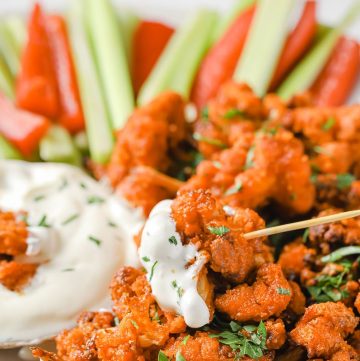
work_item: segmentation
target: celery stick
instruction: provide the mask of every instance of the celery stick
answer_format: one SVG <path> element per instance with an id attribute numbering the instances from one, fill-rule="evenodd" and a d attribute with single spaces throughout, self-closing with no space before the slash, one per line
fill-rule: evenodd
<path id="1" fill-rule="evenodd" d="M 216 22 L 216 14 L 208 10 L 200 10 L 189 19 L 176 32 L 172 37 L 149 77 L 141 89 L 139 94 L 138 101 L 140 105 L 147 103 L 160 93 L 166 90 L 171 89 L 179 91 L 183 96 L 188 97 L 189 86 L 193 80 L 197 68 L 202 56 L 210 44 L 212 33 L 211 29 L 215 28 Z"/>
<path id="2" fill-rule="evenodd" d="M 235 81 L 248 83 L 259 96 L 263 96 L 266 92 L 286 39 L 288 34 L 288 22 L 291 11 L 294 6 L 295 0 L 277 0 L 275 5 L 273 0 L 260 0 L 254 18 L 244 50 L 236 69 L 234 76 Z"/>
<path id="3" fill-rule="evenodd" d="M 20 55 L 17 46 L 14 41 L 12 36 L 7 27 L 5 23 L 0 23 L 0 51 L 13 77 L 16 77 L 19 71 L 20 67 Z"/>
<path id="4" fill-rule="evenodd" d="M 14 89 L 14 82 L 11 74 L 7 66 L 1 55 L 0 58 L 0 91 L 4 93 L 8 98 L 13 99 L 15 98 Z"/>
<path id="5" fill-rule="evenodd" d="M 251 6 L 257 1 L 255 0 L 236 0 L 232 8 L 219 22 L 219 23 L 214 32 L 214 41 L 217 41 L 226 31 L 231 25 L 238 15 Z"/>
<path id="6" fill-rule="evenodd" d="M 284 81 L 277 91 L 278 95 L 284 99 L 288 99 L 296 93 L 305 91 L 310 88 L 325 65 L 335 46 L 339 38 L 343 32 L 360 13 L 360 4 L 358 3 L 353 6 L 343 20 L 337 27 L 332 29 L 319 41 L 315 45 L 301 61 Z"/>
<path id="7" fill-rule="evenodd" d="M 14 148 L 1 134 L 0 136 L 0 159 L 22 159 L 22 157 L 21 155 L 16 148 Z"/>
<path id="8" fill-rule="evenodd" d="M 76 147 L 70 135 L 66 129 L 60 126 L 52 126 L 46 135 L 41 141 L 39 147 L 40 154 L 40 158 L 45 161 L 52 162 L 58 162 L 67 163 L 75 165 L 81 165 L 81 157 L 80 153 Z"/>
<path id="9" fill-rule="evenodd" d="M 105 95 L 107 106 L 113 127 L 118 130 L 123 127 L 129 116 L 133 111 L 134 107 L 134 96 L 123 39 L 116 14 L 109 0 L 87 0 L 89 28 L 100 75 Z"/>
<path id="10" fill-rule="evenodd" d="M 9 33 L 12 38 L 12 40 L 15 45 L 17 49 L 18 54 L 20 55 L 24 47 L 27 40 L 27 31 L 26 26 L 25 19 L 22 18 L 18 16 L 10 16 L 4 19 L 4 24 L 6 27 Z"/>
<path id="11" fill-rule="evenodd" d="M 99 78 L 91 49 L 91 47 L 86 29 L 85 14 L 87 7 L 87 0 L 73 0 L 71 3 L 71 10 L 69 14 L 68 25 L 70 40 L 73 52 L 75 66 L 86 123 L 86 130 L 89 141 L 90 154 L 92 159 L 96 162 L 101 163 L 105 163 L 109 160 L 114 144 L 113 134 L 107 114 L 105 103 L 101 91 L 101 83 Z"/>

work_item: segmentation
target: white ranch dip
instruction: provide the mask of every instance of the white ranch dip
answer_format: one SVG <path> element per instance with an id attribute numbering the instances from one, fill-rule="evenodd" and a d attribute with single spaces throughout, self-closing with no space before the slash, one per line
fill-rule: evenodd
<path id="1" fill-rule="evenodd" d="M 209 323 L 210 314 L 207 306 L 205 302 L 199 294 L 197 290 L 198 275 L 206 261 L 193 244 L 183 245 L 179 234 L 176 230 L 176 225 L 171 216 L 171 200 L 166 200 L 157 204 L 151 212 L 143 230 L 139 252 L 140 260 L 142 264 L 147 271 L 147 276 L 152 288 L 152 292 L 161 308 L 167 311 L 173 311 L 183 316 L 186 323 L 189 327 L 197 328 Z M 188 262 L 195 260 L 189 267 Z"/>
<path id="2" fill-rule="evenodd" d="M 96 309 L 108 306 L 108 289 L 111 278 L 117 268 L 123 265 L 139 265 L 136 248 L 133 242 L 133 235 L 138 232 L 143 223 L 141 212 L 131 208 L 123 201 L 111 193 L 110 189 L 95 181 L 78 168 L 66 165 L 46 163 L 29 163 L 17 161 L 0 161 L 0 210 L 18 211 L 23 210 L 28 212 L 29 231 L 27 257 L 21 256 L 21 262 L 46 261 L 39 268 L 28 286 L 20 293 L 13 292 L 0 285 L 0 344 L 9 344 L 40 340 L 57 333 L 62 329 L 71 327 L 78 314 L 83 310 Z"/>

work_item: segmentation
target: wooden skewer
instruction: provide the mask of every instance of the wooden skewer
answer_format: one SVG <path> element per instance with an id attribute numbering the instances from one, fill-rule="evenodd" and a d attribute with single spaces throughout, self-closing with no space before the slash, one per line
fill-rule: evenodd
<path id="1" fill-rule="evenodd" d="M 324 224 L 330 223 L 346 219 L 360 216 L 360 210 L 355 210 L 353 211 L 342 212 L 336 214 L 312 219 L 273 227 L 263 229 L 247 233 L 243 235 L 245 239 L 250 239 L 282 233 L 296 230 L 303 229 L 319 225 Z"/>

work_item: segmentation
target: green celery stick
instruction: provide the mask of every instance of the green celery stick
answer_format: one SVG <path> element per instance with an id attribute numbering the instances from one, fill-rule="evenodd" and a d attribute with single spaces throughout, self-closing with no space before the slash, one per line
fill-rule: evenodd
<path id="1" fill-rule="evenodd" d="M 171 38 L 163 53 L 160 57 L 152 72 L 139 92 L 138 103 L 142 105 L 152 100 L 155 96 L 164 91 L 171 89 L 179 92 L 187 98 L 190 87 L 202 57 L 211 43 L 212 34 L 211 30 L 215 28 L 217 17 L 216 13 L 209 10 L 199 10 L 180 27 Z"/>
<path id="2" fill-rule="evenodd" d="M 335 46 L 339 38 L 344 31 L 360 14 L 360 4 L 356 3 L 350 10 L 342 21 L 337 27 L 330 30 L 320 39 L 283 82 L 276 93 L 285 100 L 290 98 L 297 93 L 305 91 L 310 88 L 325 65 Z"/>
<path id="3" fill-rule="evenodd" d="M 14 87 L 14 80 L 7 65 L 3 59 L 1 55 L 0 56 L 0 91 L 4 93 L 8 98 L 13 99 L 15 98 Z"/>
<path id="4" fill-rule="evenodd" d="M 259 0 L 258 5 L 245 47 L 234 74 L 234 79 L 239 82 L 243 82 L 248 83 L 259 96 L 265 95 L 275 68 L 282 50 L 283 46 L 288 34 L 288 22 L 291 11 L 295 4 L 295 0 L 277 0 L 275 5 L 273 0 Z"/>
<path id="5" fill-rule="evenodd" d="M 87 0 L 89 29 L 91 37 L 104 92 L 108 110 L 112 124 L 115 129 L 121 129 L 134 109 L 134 97 L 124 42 L 120 29 L 118 19 L 116 13 L 109 0 Z"/>
<path id="6" fill-rule="evenodd" d="M 1 134 L 0 136 L 0 159 L 15 159 L 19 160 L 23 158 L 17 149 L 13 147 L 13 145 L 8 142 Z"/>
<path id="7" fill-rule="evenodd" d="M 86 130 L 89 141 L 90 155 L 95 162 L 102 163 L 106 163 L 109 159 L 113 148 L 114 142 L 113 134 L 107 114 L 106 108 L 101 88 L 101 84 L 92 52 L 86 26 L 85 14 L 88 4 L 87 0 L 73 0 L 71 3 L 71 8 L 68 19 L 68 25 L 70 41 L 72 48 L 77 77 L 86 123 Z"/>
<path id="8" fill-rule="evenodd" d="M 46 135 L 41 141 L 39 146 L 40 158 L 45 161 L 50 162 L 59 162 L 71 164 L 81 166 L 81 157 L 80 153 L 76 147 L 70 135 L 66 129 L 60 126 L 52 126 Z"/>
<path id="9" fill-rule="evenodd" d="M 219 22 L 219 23 L 214 32 L 214 42 L 216 41 L 222 36 L 237 17 L 238 15 L 251 6 L 257 1 L 255 0 L 236 0 L 231 10 L 226 14 L 224 16 Z"/>
<path id="10" fill-rule="evenodd" d="M 16 47 L 19 56 L 20 56 L 23 49 L 27 40 L 27 32 L 25 19 L 21 17 L 12 15 L 4 19 L 4 24 L 6 27 L 9 33 L 12 38 L 12 40 Z"/>
<path id="11" fill-rule="evenodd" d="M 18 52 L 18 48 L 14 40 L 12 35 L 6 25 L 3 21 L 0 25 L 0 51 L 11 73 L 14 78 L 16 77 L 19 71 L 20 67 L 20 53 Z"/>

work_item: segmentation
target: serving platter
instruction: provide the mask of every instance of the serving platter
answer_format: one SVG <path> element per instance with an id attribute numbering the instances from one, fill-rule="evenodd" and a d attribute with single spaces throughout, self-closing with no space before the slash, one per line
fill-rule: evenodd
<path id="1" fill-rule="evenodd" d="M 214 9 L 220 12 L 225 12 L 230 9 L 234 0 L 184 0 L 180 1 L 166 0 L 113 0 L 120 12 L 129 10 L 141 17 L 153 20 L 157 20 L 175 26 L 179 25 L 187 15 L 199 8 L 205 7 Z M 318 17 L 322 23 L 330 25 L 335 24 L 344 14 L 351 5 L 359 0 L 322 0 L 318 0 Z M 10 1 L 0 1 L 0 15 L 17 14 L 27 15 L 33 3 L 28 0 L 12 0 Z M 65 13 L 69 2 L 74 0 L 39 0 L 49 11 L 60 11 Z M 0 352 L 0 361 L 19 361 L 18 350 L 5 350 Z M 347 31 L 348 35 L 360 41 L 360 18 Z M 360 79 L 349 101 L 349 103 L 355 103 L 360 102 Z M 299 3 L 299 10 L 304 0 L 297 0 Z M 274 0 L 274 6 L 276 6 L 276 0 Z M 6 325 L 0 325 L 1 328 Z"/>

